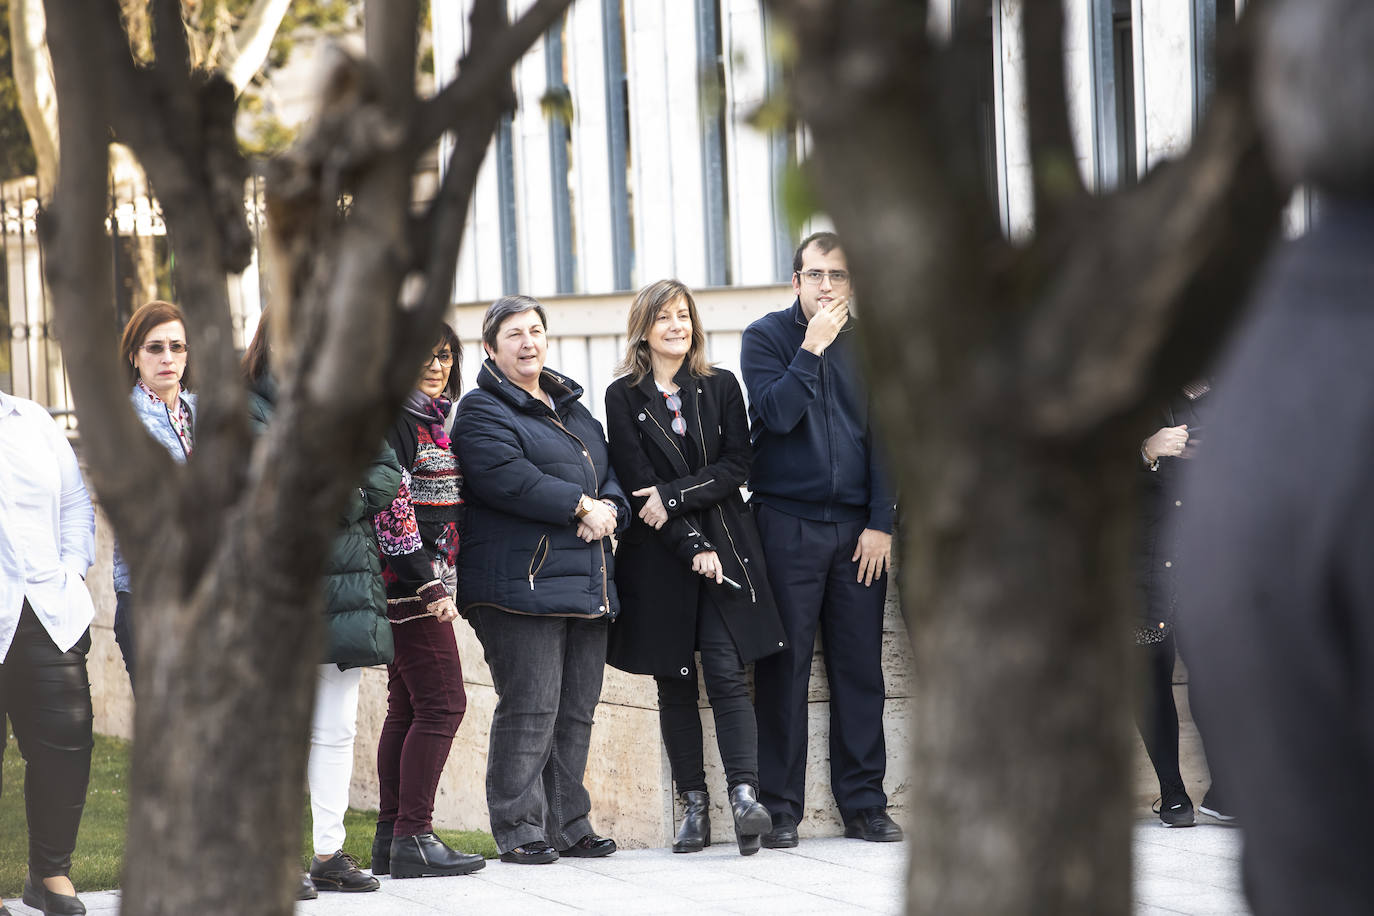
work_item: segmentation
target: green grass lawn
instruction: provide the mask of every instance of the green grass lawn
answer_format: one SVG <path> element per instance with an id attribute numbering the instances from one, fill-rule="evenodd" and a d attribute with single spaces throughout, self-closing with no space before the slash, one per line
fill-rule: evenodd
<path id="1" fill-rule="evenodd" d="M 72 879 L 80 893 L 119 887 L 128 809 L 126 789 L 129 771 L 129 743 L 118 739 L 96 735 L 90 786 L 73 859 Z M 0 898 L 11 899 L 20 895 L 27 865 L 27 834 L 23 798 L 23 762 L 11 733 L 3 762 L 3 794 L 0 798 Z M 366 869 L 369 865 L 376 812 L 348 810 L 345 820 L 347 839 L 345 847 Z M 455 848 L 493 858 L 498 852 L 490 835 L 480 831 L 437 831 L 439 837 Z M 307 863 L 311 853 L 309 808 L 302 818 L 302 864 Z"/>

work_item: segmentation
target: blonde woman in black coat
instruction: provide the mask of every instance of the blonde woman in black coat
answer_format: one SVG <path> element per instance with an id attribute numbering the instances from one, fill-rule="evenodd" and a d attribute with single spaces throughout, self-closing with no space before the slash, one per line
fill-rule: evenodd
<path id="1" fill-rule="evenodd" d="M 623 610 L 611 630 L 608 662 L 624 671 L 654 675 L 658 685 L 661 729 L 685 815 L 673 848 L 675 852 L 696 852 L 711 842 L 695 656 L 699 652 L 725 770 L 739 851 L 746 856 L 758 851 L 762 835 L 772 828 L 770 814 L 757 800 L 757 730 L 743 666 L 784 646 L 784 635 L 764 569 L 756 528 L 739 492 L 748 474 L 751 450 L 745 407 L 739 384 L 731 373 L 710 367 L 705 358 L 705 337 L 690 290 L 676 280 L 662 280 L 647 287 L 636 296 L 628 321 L 628 349 L 617 379 L 605 393 L 611 462 L 637 513 L 618 547 L 616 581 Z"/>

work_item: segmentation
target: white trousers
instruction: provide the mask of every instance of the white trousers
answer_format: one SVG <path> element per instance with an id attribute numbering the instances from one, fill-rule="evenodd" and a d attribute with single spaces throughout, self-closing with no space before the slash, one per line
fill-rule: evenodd
<path id="1" fill-rule="evenodd" d="M 314 851 L 317 856 L 331 856 L 343 847 L 345 838 L 344 817 L 348 804 L 352 771 L 361 667 L 340 671 L 334 663 L 318 666 L 317 692 L 313 716 L 308 771 L 309 792 L 312 810 Z"/>

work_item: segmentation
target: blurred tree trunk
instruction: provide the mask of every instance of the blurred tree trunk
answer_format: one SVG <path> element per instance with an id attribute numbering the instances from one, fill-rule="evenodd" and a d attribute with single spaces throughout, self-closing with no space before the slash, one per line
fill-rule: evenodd
<path id="1" fill-rule="evenodd" d="M 1143 410 L 1193 377 L 1230 323 L 1275 230 L 1285 193 L 1268 168 L 1250 109 L 1246 22 L 1241 24 L 1217 93 L 1187 155 L 1122 193 L 1091 197 L 1081 185 L 1072 145 L 1064 85 L 1063 10 L 1058 0 L 1020 3 L 1024 45 L 1036 229 L 1032 238 L 1007 241 L 984 183 L 975 129 L 980 68 L 989 67 L 985 3 L 959 3 L 960 22 L 948 43 L 928 36 L 928 4 L 909 0 L 769 0 L 795 41 L 788 96 L 815 141 L 809 168 L 853 268 L 876 409 L 900 478 L 903 509 L 900 589 L 916 655 L 909 912 L 937 914 L 1126 914 L 1131 911 L 1129 774 L 1133 503 Z M 1251 0 L 1247 20 L 1267 4 Z"/>
<path id="2" fill-rule="evenodd" d="M 380 0 L 367 5 L 367 57 L 336 57 L 311 134 L 271 165 L 268 180 L 269 227 L 279 272 L 272 369 L 281 389 L 273 426 L 256 442 L 249 435 L 226 294 L 225 274 L 242 270 L 252 252 L 243 201 L 244 165 L 234 135 L 235 92 L 228 80 L 194 73 L 178 1 L 150 4 L 152 64 L 137 66 L 116 7 L 79 0 L 47 0 L 49 39 L 56 79 L 63 167 L 41 228 L 64 353 L 77 406 L 85 462 L 131 567 L 140 650 L 129 828 L 121 910 L 127 914 L 289 914 L 294 906 L 309 721 L 316 665 L 321 649 L 320 576 L 341 508 L 414 381 L 419 355 L 432 341 L 448 302 L 471 189 L 499 118 L 515 104 L 509 70 L 570 1 L 540 0 L 509 25 L 503 0 L 479 0 L 472 18 L 471 45 L 454 82 L 424 101 L 414 94 L 417 0 Z M 110 268 L 104 224 L 111 133 L 131 148 L 158 192 L 175 257 L 178 298 L 185 311 L 200 396 L 195 454 L 180 466 L 150 439 L 131 410 L 107 315 Z M 413 209 L 410 188 L 416 162 L 447 129 L 456 138 L 441 189 L 427 208 Z M 336 206 L 341 194 L 352 196 L 346 216 Z"/>

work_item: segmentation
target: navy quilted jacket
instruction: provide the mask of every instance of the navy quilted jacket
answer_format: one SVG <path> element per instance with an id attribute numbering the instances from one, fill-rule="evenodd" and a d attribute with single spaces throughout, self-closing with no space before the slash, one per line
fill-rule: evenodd
<path id="1" fill-rule="evenodd" d="M 554 399 L 554 410 L 507 380 L 489 359 L 479 371 L 477 387 L 466 394 L 458 405 L 453 437 L 465 483 L 466 512 L 461 537 L 463 548 L 459 555 L 459 590 L 464 612 L 476 606 L 490 606 L 517 613 L 595 618 L 618 613 L 610 538 L 590 544 L 577 537 L 575 511 L 582 494 L 613 501 L 618 507 L 620 532 L 629 524 L 630 508 L 611 468 L 603 428 L 579 400 L 583 390 L 577 383 L 545 368 L 540 385 Z"/>

